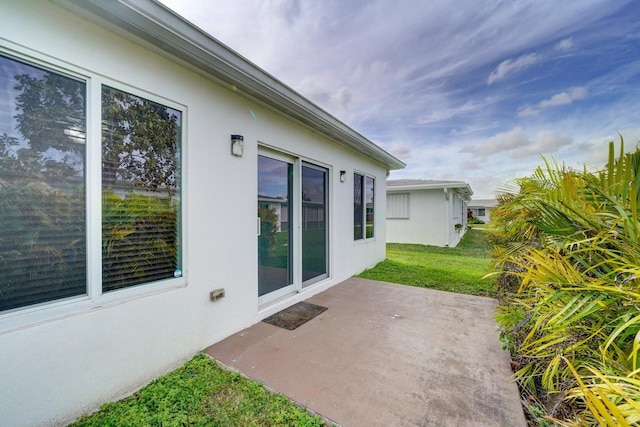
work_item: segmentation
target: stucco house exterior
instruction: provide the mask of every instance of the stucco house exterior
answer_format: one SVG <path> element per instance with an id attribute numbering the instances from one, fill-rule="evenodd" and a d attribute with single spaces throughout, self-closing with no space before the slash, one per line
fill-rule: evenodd
<path id="1" fill-rule="evenodd" d="M 488 223 L 491 219 L 491 211 L 497 204 L 497 199 L 472 199 L 468 204 L 468 208 L 471 210 L 473 217 L 483 221 L 483 222 Z"/>
<path id="2" fill-rule="evenodd" d="M 455 247 L 459 242 L 466 231 L 467 217 L 467 205 L 473 193 L 468 183 L 459 181 L 423 180 L 417 179 L 402 179 L 398 180 L 387 180 L 387 210 L 386 221 L 387 243 L 409 243 L 439 246 Z"/>
<path id="3" fill-rule="evenodd" d="M 157 2 L 150 0 L 0 0 L 3 22 L 0 28 L 0 218 L 4 227 L 0 239 L 0 424 L 10 426 L 62 425 L 105 402 L 122 397 L 176 367 L 206 347 L 282 309 L 328 288 L 385 259 L 386 176 L 389 170 L 402 168 L 405 164 L 300 95 Z"/>

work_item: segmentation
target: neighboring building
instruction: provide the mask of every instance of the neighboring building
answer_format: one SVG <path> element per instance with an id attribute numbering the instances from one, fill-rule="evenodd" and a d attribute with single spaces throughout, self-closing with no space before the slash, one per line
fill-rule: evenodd
<path id="1" fill-rule="evenodd" d="M 0 404 L 0 423 L 9 426 L 62 425 L 108 401 L 118 399 L 176 367 L 206 347 L 286 307 L 332 286 L 385 259 L 385 181 L 389 170 L 403 168 L 404 164 L 346 125 L 155 1 L 147 0 L 0 0 L 0 222 Z M 258 208 L 273 221 L 268 230 L 257 217 Z M 212 298 L 214 290 L 224 290 L 224 297 Z"/>
<path id="2" fill-rule="evenodd" d="M 387 242 L 394 243 L 412 243 L 439 246 L 448 246 L 455 247 L 459 242 L 466 231 L 467 217 L 467 205 L 473 192 L 467 182 L 408 179 L 387 181 Z"/>
<path id="3" fill-rule="evenodd" d="M 486 223 L 490 222 L 491 216 L 491 209 L 498 205 L 496 199 L 472 199 L 468 204 L 468 208 L 471 212 L 474 218 L 481 220 Z"/>
<path id="4" fill-rule="evenodd" d="M 275 215 L 277 219 L 275 226 L 277 232 L 289 231 L 289 209 L 288 198 L 281 196 L 265 196 L 258 193 L 258 208 L 264 208 L 272 211 Z"/>

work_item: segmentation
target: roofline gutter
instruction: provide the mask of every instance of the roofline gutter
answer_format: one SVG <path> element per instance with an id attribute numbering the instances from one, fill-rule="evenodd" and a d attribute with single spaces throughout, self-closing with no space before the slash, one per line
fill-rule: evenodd
<path id="1" fill-rule="evenodd" d="M 50 0 L 76 14 L 99 24 L 113 30 L 119 30 L 143 40 L 159 51 L 177 58 L 240 91 L 252 98 L 298 120 L 355 152 L 366 155 L 383 165 L 390 171 L 405 168 L 405 163 L 376 145 L 365 137 L 304 97 L 283 83 L 155 0 L 151 1 L 145 0 Z"/>
<path id="2" fill-rule="evenodd" d="M 446 183 L 406 185 L 392 186 L 387 185 L 387 192 L 419 190 L 434 190 L 443 189 L 446 195 L 448 195 L 448 189 L 457 190 L 462 190 L 460 191 L 456 191 L 466 203 L 470 202 L 473 191 L 468 183 L 461 181 L 451 181 Z"/>

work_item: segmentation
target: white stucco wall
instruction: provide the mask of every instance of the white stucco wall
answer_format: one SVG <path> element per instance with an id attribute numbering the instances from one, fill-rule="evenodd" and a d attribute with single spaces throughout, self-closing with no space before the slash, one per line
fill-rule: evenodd
<path id="1" fill-rule="evenodd" d="M 479 211 L 479 209 L 484 209 L 484 215 L 474 214 L 474 217 L 487 223 L 491 220 L 491 213 L 492 207 L 473 206 L 474 210 L 475 211 Z"/>
<path id="2" fill-rule="evenodd" d="M 437 190 L 419 190 L 403 191 L 403 193 L 409 193 L 410 213 L 408 219 L 387 219 L 387 241 L 391 243 L 412 243 L 430 245 L 444 246 L 448 243 L 447 224 L 448 220 L 447 215 L 447 203 L 443 189 Z"/>
<path id="3" fill-rule="evenodd" d="M 462 198 L 454 191 L 450 189 L 449 194 L 450 209 L 449 213 L 452 225 L 449 229 L 449 246 L 454 247 L 460 242 L 466 231 L 467 218 L 466 213 L 466 204 Z M 455 224 L 461 224 L 459 231 L 455 229 Z"/>
<path id="4" fill-rule="evenodd" d="M 110 400 L 123 397 L 152 379 L 176 367 L 202 349 L 299 300 L 305 299 L 385 259 L 385 171 L 384 167 L 342 147 L 323 136 L 243 97 L 226 85 L 216 83 L 134 43 L 105 30 L 47 2 L 0 0 L 3 22 L 0 28 L 0 48 L 87 77 L 94 100 L 98 94 L 101 81 L 124 90 L 131 88 L 183 105 L 186 136 L 183 146 L 185 159 L 183 193 L 186 198 L 184 240 L 185 245 L 184 284 L 161 288 L 151 284 L 133 289 L 110 293 L 110 298 L 78 298 L 0 314 L 0 424 L 10 426 L 32 426 L 64 424 Z M 275 305 L 259 308 L 257 292 L 256 194 L 258 142 L 330 168 L 330 277 Z M 376 176 L 375 221 L 376 238 L 362 242 L 353 242 L 353 170 Z M 245 153 L 242 159 L 230 156 L 230 134 L 244 134 Z M 209 301 L 209 291 L 224 287 L 227 296 L 214 303 Z M 87 141 L 99 150 L 99 121 Z M 339 183 L 339 170 L 347 170 L 347 182 Z"/>
<path id="5" fill-rule="evenodd" d="M 390 218 L 386 219 L 387 235 L 387 243 L 411 243 L 438 246 L 449 246 L 454 247 L 458 244 L 465 232 L 466 218 L 462 213 L 466 211 L 466 204 L 453 190 L 449 190 L 446 194 L 444 189 L 423 189 L 419 190 L 399 190 L 398 193 L 409 193 L 410 218 Z M 458 233 L 455 228 L 456 223 L 463 224 L 462 230 Z"/>

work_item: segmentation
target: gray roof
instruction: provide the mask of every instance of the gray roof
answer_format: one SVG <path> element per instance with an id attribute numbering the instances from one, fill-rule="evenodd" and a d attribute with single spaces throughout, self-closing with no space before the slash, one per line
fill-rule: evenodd
<path id="1" fill-rule="evenodd" d="M 469 201 L 473 192 L 469 184 L 463 181 L 432 180 L 414 179 L 400 179 L 396 180 L 386 180 L 387 191 L 390 192 L 413 190 L 449 189 L 454 189 L 465 201 Z"/>
<path id="2" fill-rule="evenodd" d="M 124 37 L 129 38 L 173 59 L 178 59 L 187 67 L 230 85 L 262 104 L 284 113 L 332 139 L 351 150 L 364 155 L 380 163 L 388 169 L 401 169 L 405 166 L 403 162 L 381 148 L 368 139 L 240 55 L 155 0 L 51 0 L 61 6 Z"/>

